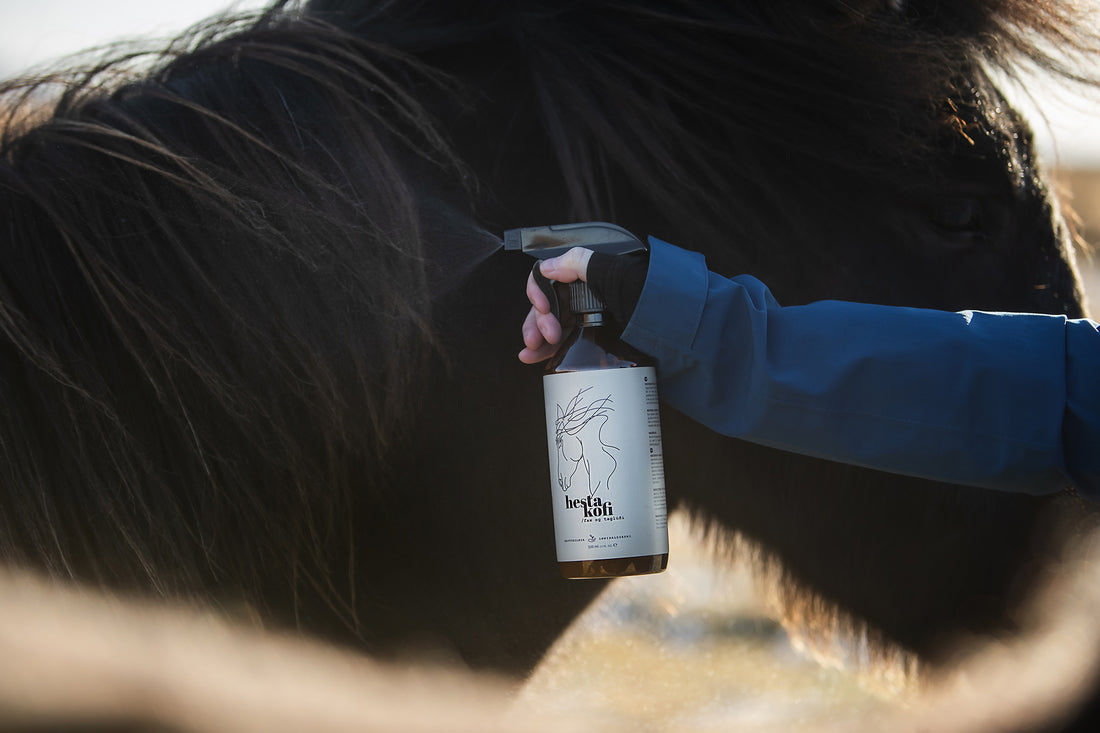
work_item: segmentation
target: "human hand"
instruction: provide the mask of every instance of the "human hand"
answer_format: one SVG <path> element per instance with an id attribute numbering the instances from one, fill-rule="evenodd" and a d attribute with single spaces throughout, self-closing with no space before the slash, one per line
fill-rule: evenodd
<path id="1" fill-rule="evenodd" d="M 524 345 L 518 356 L 521 362 L 532 364 L 545 360 L 556 352 L 562 338 L 561 324 L 551 312 L 549 300 L 536 283 L 533 274 L 529 274 L 526 289 L 527 296 L 532 306 L 522 326 L 522 333 Z M 541 273 L 550 280 L 566 283 L 578 280 L 587 281 L 587 267 L 593 251 L 580 247 L 576 247 L 557 257 L 541 261 L 539 265 Z"/>

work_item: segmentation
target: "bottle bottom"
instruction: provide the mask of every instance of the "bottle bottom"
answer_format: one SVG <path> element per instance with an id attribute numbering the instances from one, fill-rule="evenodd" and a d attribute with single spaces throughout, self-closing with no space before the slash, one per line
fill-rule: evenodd
<path id="1" fill-rule="evenodd" d="M 668 554 L 666 554 L 618 558 L 561 562 L 557 563 L 562 576 L 567 579 L 607 578 L 658 573 L 667 569 Z"/>

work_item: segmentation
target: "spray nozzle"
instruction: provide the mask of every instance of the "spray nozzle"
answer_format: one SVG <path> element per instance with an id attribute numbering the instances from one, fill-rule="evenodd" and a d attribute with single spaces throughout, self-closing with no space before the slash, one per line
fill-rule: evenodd
<path id="1" fill-rule="evenodd" d="M 646 245 L 630 232 L 616 225 L 603 222 L 587 222 L 570 224 L 532 227 L 508 230 L 504 234 L 504 250 L 521 250 L 541 261 L 563 254 L 573 247 L 581 247 L 608 254 L 626 254 L 646 251 Z M 591 291 L 585 283 L 578 281 L 567 285 L 570 308 L 574 313 L 589 313 L 604 311 L 604 305 Z M 536 261 L 532 271 L 536 283 L 549 300 L 552 313 L 560 319 L 559 299 L 555 282 L 543 276 Z"/>

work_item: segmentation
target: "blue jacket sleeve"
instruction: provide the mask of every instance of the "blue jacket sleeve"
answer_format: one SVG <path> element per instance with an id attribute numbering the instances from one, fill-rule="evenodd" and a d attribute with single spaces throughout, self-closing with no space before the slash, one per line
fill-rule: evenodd
<path id="1" fill-rule="evenodd" d="M 1084 493 L 1100 499 L 1100 330 L 1095 322 L 1057 316 L 941 311 L 830 301 L 782 308 L 763 284 L 747 275 L 729 280 L 708 271 L 703 258 L 652 238 L 649 273 L 634 315 L 622 334 L 625 341 L 658 359 L 662 395 L 668 403 L 718 432 L 790 451 L 907 475 L 1033 494 L 1054 492 L 1073 484 Z"/>

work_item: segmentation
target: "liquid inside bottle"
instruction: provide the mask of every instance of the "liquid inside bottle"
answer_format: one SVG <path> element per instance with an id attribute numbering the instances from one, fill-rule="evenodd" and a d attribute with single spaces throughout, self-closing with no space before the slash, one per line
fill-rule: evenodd
<path id="1" fill-rule="evenodd" d="M 668 565 L 668 541 L 663 462 L 655 369 L 647 358 L 617 338 L 614 330 L 605 326 L 602 312 L 578 313 L 579 324 L 549 364 L 544 380 L 548 445 L 558 562 L 562 575 L 567 578 L 602 578 L 662 572 Z"/>

